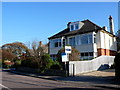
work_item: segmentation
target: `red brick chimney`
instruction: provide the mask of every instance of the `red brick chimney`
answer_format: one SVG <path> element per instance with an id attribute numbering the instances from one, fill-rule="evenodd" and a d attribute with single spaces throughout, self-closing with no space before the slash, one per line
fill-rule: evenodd
<path id="1" fill-rule="evenodd" d="M 42 46 L 42 41 L 39 42 L 40 46 Z"/>

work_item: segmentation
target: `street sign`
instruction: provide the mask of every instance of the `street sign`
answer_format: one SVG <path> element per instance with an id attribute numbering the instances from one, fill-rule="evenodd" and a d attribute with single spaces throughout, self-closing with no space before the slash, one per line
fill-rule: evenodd
<path id="1" fill-rule="evenodd" d="M 62 62 L 65 62 L 69 61 L 66 53 L 61 53 L 62 58 Z"/>
<path id="2" fill-rule="evenodd" d="M 71 46 L 65 46 L 65 53 L 71 53 Z"/>

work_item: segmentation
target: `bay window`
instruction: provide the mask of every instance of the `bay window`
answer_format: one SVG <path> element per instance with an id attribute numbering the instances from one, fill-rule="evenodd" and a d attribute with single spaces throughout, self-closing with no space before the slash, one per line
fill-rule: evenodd
<path id="1" fill-rule="evenodd" d="M 76 45 L 86 44 L 90 44 L 93 43 L 92 36 L 92 34 L 84 34 L 86 35 L 82 35 L 76 36 Z"/>

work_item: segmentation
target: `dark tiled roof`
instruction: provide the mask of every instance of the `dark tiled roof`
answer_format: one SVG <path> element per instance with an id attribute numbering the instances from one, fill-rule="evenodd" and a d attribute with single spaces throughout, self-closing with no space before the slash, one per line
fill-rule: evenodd
<path id="1" fill-rule="evenodd" d="M 84 24 L 79 30 L 75 30 L 71 31 L 69 30 L 71 29 L 67 28 L 60 32 L 48 38 L 48 39 L 52 39 L 57 38 L 64 36 L 68 36 L 73 35 L 82 34 L 95 31 L 96 33 L 98 30 L 102 30 L 103 29 L 99 26 L 95 24 L 89 20 L 85 20 L 80 22 L 83 22 Z"/>

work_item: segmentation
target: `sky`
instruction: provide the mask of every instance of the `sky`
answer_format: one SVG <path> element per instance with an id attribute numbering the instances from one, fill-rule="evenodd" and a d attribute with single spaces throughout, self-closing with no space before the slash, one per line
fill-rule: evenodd
<path id="1" fill-rule="evenodd" d="M 110 14 L 113 17 L 115 26 L 115 33 L 118 29 L 118 3 L 116 2 L 3 2 L 2 5 L 2 44 L 0 43 L 2 45 L 7 43 L 18 42 L 22 42 L 26 44 L 27 43 L 35 40 L 39 41 L 43 41 L 43 43 L 47 43 L 49 37 L 61 31 L 67 27 L 67 22 L 82 21 L 88 19 L 100 26 L 103 27 L 103 26 L 107 26 L 109 30 L 109 21 L 108 19 Z"/>

